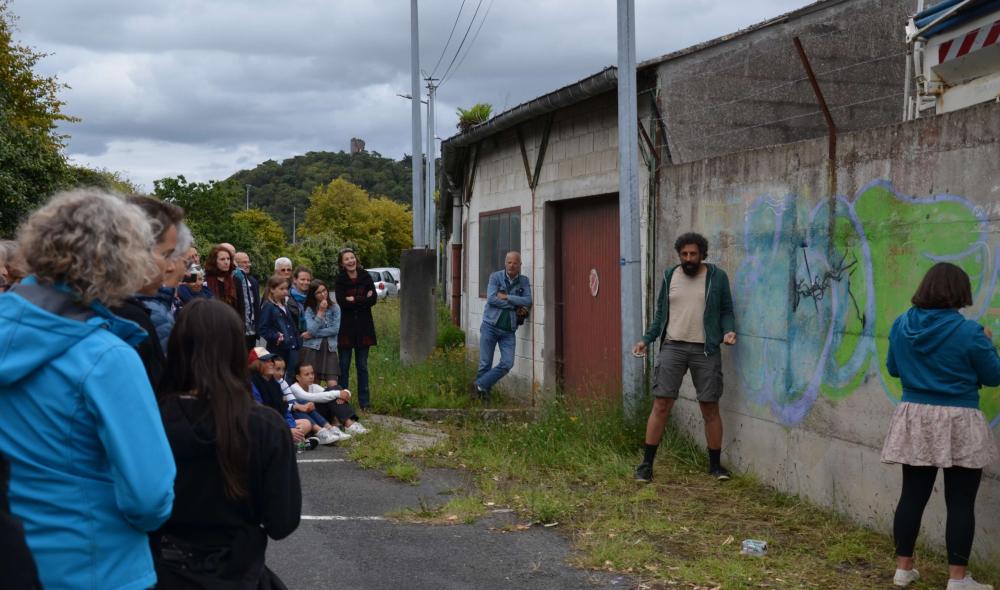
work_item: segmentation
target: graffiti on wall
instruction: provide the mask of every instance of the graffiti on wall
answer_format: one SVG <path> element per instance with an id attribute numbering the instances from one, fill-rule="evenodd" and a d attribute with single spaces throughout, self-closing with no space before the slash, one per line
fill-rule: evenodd
<path id="1" fill-rule="evenodd" d="M 909 307 L 909 300 L 925 272 L 936 262 L 949 261 L 963 268 L 971 277 L 975 304 L 962 313 L 992 328 L 1000 338 L 1000 293 L 996 292 L 1000 269 L 1000 240 L 992 240 L 987 212 L 965 197 L 950 195 L 915 197 L 898 194 L 889 182 L 879 181 L 866 186 L 852 198 L 840 197 L 809 202 L 794 196 L 757 198 L 748 208 L 744 222 L 744 257 L 734 276 L 735 305 L 742 340 L 733 351 L 742 388 L 752 403 L 765 407 L 786 426 L 800 423 L 821 396 L 834 400 L 852 395 L 863 383 L 877 378 L 888 397 L 895 402 L 901 398 L 900 383 L 885 370 L 888 333 L 894 319 Z M 1000 425 L 1000 388 L 982 389 L 981 407 L 993 426 Z"/>

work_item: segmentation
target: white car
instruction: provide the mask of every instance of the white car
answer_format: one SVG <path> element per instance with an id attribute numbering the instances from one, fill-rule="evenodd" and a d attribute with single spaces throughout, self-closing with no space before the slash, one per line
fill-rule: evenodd
<path id="1" fill-rule="evenodd" d="M 379 299 L 384 299 L 390 296 L 394 296 L 398 295 L 398 289 L 395 282 L 390 274 L 386 271 L 381 271 L 377 269 L 366 269 L 372 278 L 376 288 L 376 293 Z"/>
<path id="2" fill-rule="evenodd" d="M 366 269 L 371 275 L 376 284 L 376 286 L 379 291 L 379 297 L 383 298 L 387 296 L 396 296 L 401 288 L 400 277 L 400 272 L 398 268 L 388 267 L 373 268 Z M 384 288 L 378 286 L 381 280 L 384 284 Z"/>

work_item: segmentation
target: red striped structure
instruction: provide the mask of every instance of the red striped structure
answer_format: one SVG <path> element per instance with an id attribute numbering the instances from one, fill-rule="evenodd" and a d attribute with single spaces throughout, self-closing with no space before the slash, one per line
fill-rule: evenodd
<path id="1" fill-rule="evenodd" d="M 972 52 L 997 43 L 1000 38 L 1000 19 L 990 25 L 986 25 L 968 32 L 963 36 L 953 38 L 941 44 L 938 49 L 939 64 L 964 56 Z"/>

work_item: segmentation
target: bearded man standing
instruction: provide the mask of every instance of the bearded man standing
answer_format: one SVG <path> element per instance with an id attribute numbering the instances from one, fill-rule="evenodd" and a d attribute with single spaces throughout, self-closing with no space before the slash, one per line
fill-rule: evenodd
<path id="1" fill-rule="evenodd" d="M 703 262 L 708 253 L 708 242 L 701 234 L 685 233 L 674 242 L 681 262 L 665 271 L 657 302 L 656 311 L 650 327 L 633 349 L 633 355 L 644 356 L 650 343 L 659 338 L 661 343 L 654 374 L 653 407 L 647 422 L 644 460 L 636 470 L 635 479 L 642 482 L 651 481 L 653 461 L 672 407 L 678 396 L 683 377 L 689 370 L 703 418 L 710 465 L 708 473 L 720 480 L 728 480 L 731 473 L 720 464 L 723 429 L 718 403 L 723 393 L 723 379 L 720 344 L 735 345 L 736 337 L 732 297 L 728 278 L 725 272 L 717 266 Z"/>

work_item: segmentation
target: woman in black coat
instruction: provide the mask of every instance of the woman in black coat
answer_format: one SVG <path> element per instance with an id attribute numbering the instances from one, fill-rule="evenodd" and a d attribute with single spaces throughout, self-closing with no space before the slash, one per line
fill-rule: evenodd
<path id="1" fill-rule="evenodd" d="M 337 302 L 340 306 L 342 312 L 340 329 L 338 339 L 338 351 L 340 363 L 340 376 L 339 385 L 344 388 L 349 388 L 349 374 L 352 352 L 355 356 L 358 379 L 358 406 L 364 411 L 370 404 L 368 365 L 369 347 L 378 344 L 371 309 L 377 302 L 376 288 L 370 275 L 363 268 L 353 249 L 347 248 L 340 251 L 338 260 L 340 271 L 336 278 L 335 290 Z"/>

